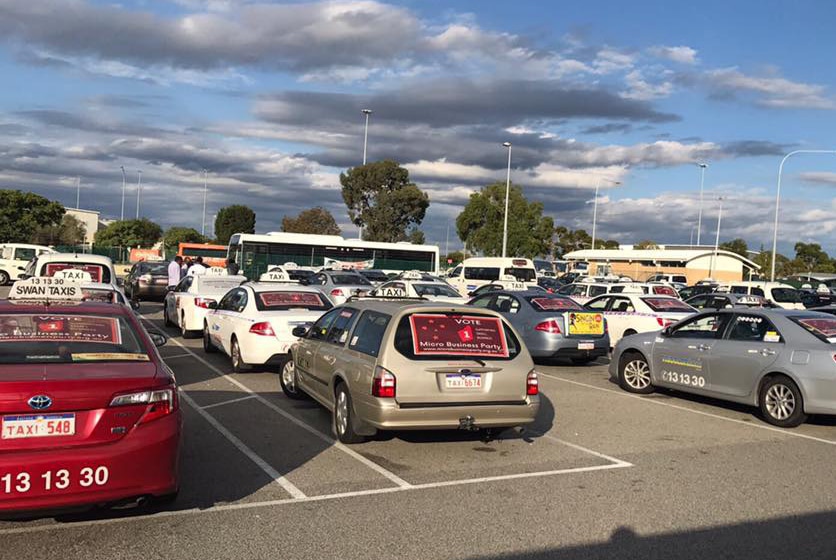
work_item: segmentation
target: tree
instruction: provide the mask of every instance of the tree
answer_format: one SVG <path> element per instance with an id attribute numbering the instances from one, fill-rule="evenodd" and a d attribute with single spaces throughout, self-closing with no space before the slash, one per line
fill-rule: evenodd
<path id="1" fill-rule="evenodd" d="M 37 244 L 50 245 L 77 245 L 84 242 L 86 234 L 86 227 L 80 220 L 69 214 L 65 214 L 59 223 L 40 227 L 33 234 L 32 241 Z"/>
<path id="2" fill-rule="evenodd" d="M 228 244 L 230 237 L 237 233 L 255 233 L 256 215 L 253 210 L 246 206 L 242 205 L 234 205 L 222 208 L 218 212 L 215 221 L 215 233 L 218 243 L 222 245 Z"/>
<path id="3" fill-rule="evenodd" d="M 809 243 L 797 242 L 794 247 L 796 254 L 795 258 L 791 264 L 794 272 L 831 272 L 833 269 L 832 261 L 825 251 L 823 251 L 820 245 L 816 243 Z"/>
<path id="4" fill-rule="evenodd" d="M 615 249 L 619 249 L 620 245 L 618 241 L 613 240 L 595 239 L 595 249 L 607 249 L 611 250 Z"/>
<path id="5" fill-rule="evenodd" d="M 417 228 L 414 228 L 409 232 L 407 240 L 412 244 L 422 245 L 426 243 L 425 235 L 424 232 Z"/>
<path id="6" fill-rule="evenodd" d="M 146 218 L 130 220 L 116 221 L 97 232 L 93 243 L 98 246 L 125 247 L 150 247 L 159 241 L 163 231 L 160 226 Z"/>
<path id="7" fill-rule="evenodd" d="M 340 235 L 341 231 L 336 222 L 332 214 L 325 208 L 318 206 L 316 207 L 302 211 L 297 217 L 285 216 L 282 220 L 282 231 L 286 232 L 329 235 Z"/>
<path id="8" fill-rule="evenodd" d="M 634 249 L 641 250 L 650 250 L 659 249 L 658 244 L 651 240 L 642 240 L 634 245 Z"/>
<path id="9" fill-rule="evenodd" d="M 351 168 L 340 175 L 342 195 L 348 209 L 349 216 L 354 224 L 364 229 L 363 238 L 371 241 L 394 242 L 406 240 L 408 227 L 420 225 L 429 205 L 429 197 L 416 185 L 410 182 L 408 171 L 395 161 L 385 160 Z"/>
<path id="10" fill-rule="evenodd" d="M 60 223 L 65 211 L 62 205 L 36 194 L 17 190 L 0 190 L 0 241 L 11 243 L 24 243 L 30 240 L 31 235 L 40 228 Z"/>
<path id="11" fill-rule="evenodd" d="M 748 246 L 745 240 L 739 238 L 719 244 L 719 248 L 735 253 L 745 258 L 748 258 Z"/>
<path id="12" fill-rule="evenodd" d="M 440 257 L 441 264 L 442 268 L 443 268 L 449 265 L 451 266 L 460 263 L 464 260 L 464 255 L 462 251 L 453 251 L 445 255 Z M 448 263 L 448 261 L 452 261 L 452 263 Z"/>
<path id="13" fill-rule="evenodd" d="M 767 251 L 761 246 L 760 252 L 751 259 L 760 266 L 759 274 L 768 279 L 771 273 L 772 256 L 771 251 Z M 790 259 L 783 255 L 778 253 L 776 257 L 776 278 L 792 274 Z"/>
<path id="14" fill-rule="evenodd" d="M 500 256 L 502 250 L 505 194 L 506 186 L 505 182 L 498 182 L 485 187 L 479 192 L 471 195 L 469 201 L 457 218 L 456 225 L 459 238 L 467 241 L 467 246 L 488 256 Z M 509 209 L 507 255 L 513 257 L 533 257 L 548 254 L 554 227 L 552 218 L 543 216 L 543 204 L 538 202 L 528 202 L 523 195 L 520 187 L 512 185 L 509 194 Z"/>
<path id="15" fill-rule="evenodd" d="M 173 255 L 177 253 L 179 243 L 205 243 L 209 241 L 194 228 L 178 227 L 171 227 L 163 234 L 163 244 L 166 255 Z"/>

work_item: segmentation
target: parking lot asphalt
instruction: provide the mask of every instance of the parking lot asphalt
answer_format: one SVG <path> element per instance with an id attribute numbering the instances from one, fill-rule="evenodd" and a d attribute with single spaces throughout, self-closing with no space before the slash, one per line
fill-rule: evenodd
<path id="1" fill-rule="evenodd" d="M 170 329 L 171 341 L 160 351 L 177 376 L 182 392 L 185 417 L 181 494 L 172 505 L 0 522 L 0 558 L 238 558 L 397 558 L 402 559 L 455 558 L 822 558 L 836 558 L 836 482 L 833 465 L 836 458 L 836 419 L 815 417 L 797 429 L 781 431 L 764 423 L 748 408 L 666 391 L 642 397 L 626 394 L 609 381 L 605 360 L 589 366 L 540 365 L 543 406 L 536 424 L 523 431 L 506 431 L 490 442 L 466 432 L 397 432 L 354 446 L 338 445 L 331 435 L 330 414 L 312 401 L 290 401 L 281 393 L 276 372 L 259 370 L 232 375 L 228 357 L 203 354 L 200 340 L 183 340 Z M 151 328 L 163 329 L 160 304 L 144 304 L 141 311 Z"/>

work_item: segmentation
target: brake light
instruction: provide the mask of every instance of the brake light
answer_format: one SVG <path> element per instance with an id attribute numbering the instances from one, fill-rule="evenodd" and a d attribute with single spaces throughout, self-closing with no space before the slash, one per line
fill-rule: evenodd
<path id="1" fill-rule="evenodd" d="M 372 391 L 372 396 L 383 398 L 394 398 L 396 395 L 396 379 L 393 373 L 386 369 L 378 365 L 375 370 L 375 374 L 373 378 Z"/>
<path id="2" fill-rule="evenodd" d="M 215 300 L 210 298 L 195 298 L 194 302 L 195 306 L 202 308 L 207 309 L 209 308 L 209 304 L 215 302 Z"/>
<path id="3" fill-rule="evenodd" d="M 664 328 L 674 323 L 675 321 L 676 320 L 658 317 L 657 316 L 656 320 L 660 327 Z"/>
<path id="4" fill-rule="evenodd" d="M 260 322 L 252 325 L 249 330 L 250 333 L 263 336 L 275 336 L 275 333 L 270 323 L 268 322 Z"/>
<path id="5" fill-rule="evenodd" d="M 560 328 L 556 320 L 552 319 L 540 323 L 535 326 L 535 330 L 552 334 L 561 334 Z"/>
<path id="6" fill-rule="evenodd" d="M 109 406 L 114 407 L 138 405 L 147 405 L 146 411 L 137 423 L 140 424 L 147 423 L 159 418 L 166 416 L 177 409 L 177 396 L 175 388 L 171 387 L 165 389 L 149 390 L 114 396 Z"/>
<path id="7" fill-rule="evenodd" d="M 334 289 L 332 289 L 330 293 L 331 296 L 336 296 L 340 297 L 344 296 L 344 294 L 342 290 L 338 288 Z"/>
<path id="8" fill-rule="evenodd" d="M 532 395 L 539 395 L 539 383 L 538 374 L 536 370 L 532 370 L 527 374 L 526 387 L 526 394 L 531 396 Z"/>

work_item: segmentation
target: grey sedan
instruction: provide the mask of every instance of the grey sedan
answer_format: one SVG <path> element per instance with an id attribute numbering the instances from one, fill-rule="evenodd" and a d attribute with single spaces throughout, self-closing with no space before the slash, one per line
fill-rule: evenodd
<path id="1" fill-rule="evenodd" d="M 686 303 L 699 310 L 721 309 L 728 308 L 771 308 L 778 307 L 767 300 L 763 296 L 726 293 L 718 293 L 714 292 L 693 296 L 685 300 Z"/>
<path id="2" fill-rule="evenodd" d="M 570 298 L 536 289 L 521 291 L 493 291 L 476 297 L 469 302 L 470 306 L 490 309 L 499 312 L 516 328 L 534 359 L 567 358 L 577 364 L 585 364 L 608 354 L 610 342 L 603 313 L 588 312 Z"/>
<path id="3" fill-rule="evenodd" d="M 644 333 L 623 338 L 615 347 L 609 369 L 610 374 L 626 392 L 645 394 L 659 386 L 759 407 L 765 421 L 780 427 L 793 427 L 805 422 L 807 414 L 836 414 L 836 316 L 811 311 L 754 309 L 725 309 L 700 313 L 658 332 Z"/>
<path id="4" fill-rule="evenodd" d="M 336 305 L 343 303 L 351 296 L 360 295 L 364 295 L 373 289 L 371 282 L 357 272 L 348 271 L 322 270 L 305 281 L 306 284 L 316 288 L 323 292 Z"/>

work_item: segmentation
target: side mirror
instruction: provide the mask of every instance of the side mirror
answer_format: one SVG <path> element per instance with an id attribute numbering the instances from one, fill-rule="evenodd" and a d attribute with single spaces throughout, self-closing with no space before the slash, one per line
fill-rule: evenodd
<path id="1" fill-rule="evenodd" d="M 661 332 L 662 335 L 665 336 L 670 336 L 672 332 L 672 326 L 666 326 Z"/>
<path id="2" fill-rule="evenodd" d="M 167 337 L 161 334 L 154 332 L 148 334 L 150 338 L 155 346 L 156 347 L 162 347 L 167 343 L 168 339 Z"/>
<path id="3" fill-rule="evenodd" d="M 138 300 L 131 299 L 130 301 L 129 299 L 130 305 L 130 306 L 134 311 L 138 311 L 140 307 L 140 304 Z"/>
<path id="4" fill-rule="evenodd" d="M 299 338 L 305 337 L 307 334 L 309 329 L 303 326 L 297 326 L 293 328 L 292 333 L 293 336 Z"/>
<path id="5" fill-rule="evenodd" d="M 469 297 L 475 297 L 475 291 L 470 291 L 472 292 L 468 292 L 467 295 Z"/>
<path id="6" fill-rule="evenodd" d="M 218 307 L 218 302 L 212 301 L 207 304 L 207 307 L 210 309 L 217 309 Z"/>

